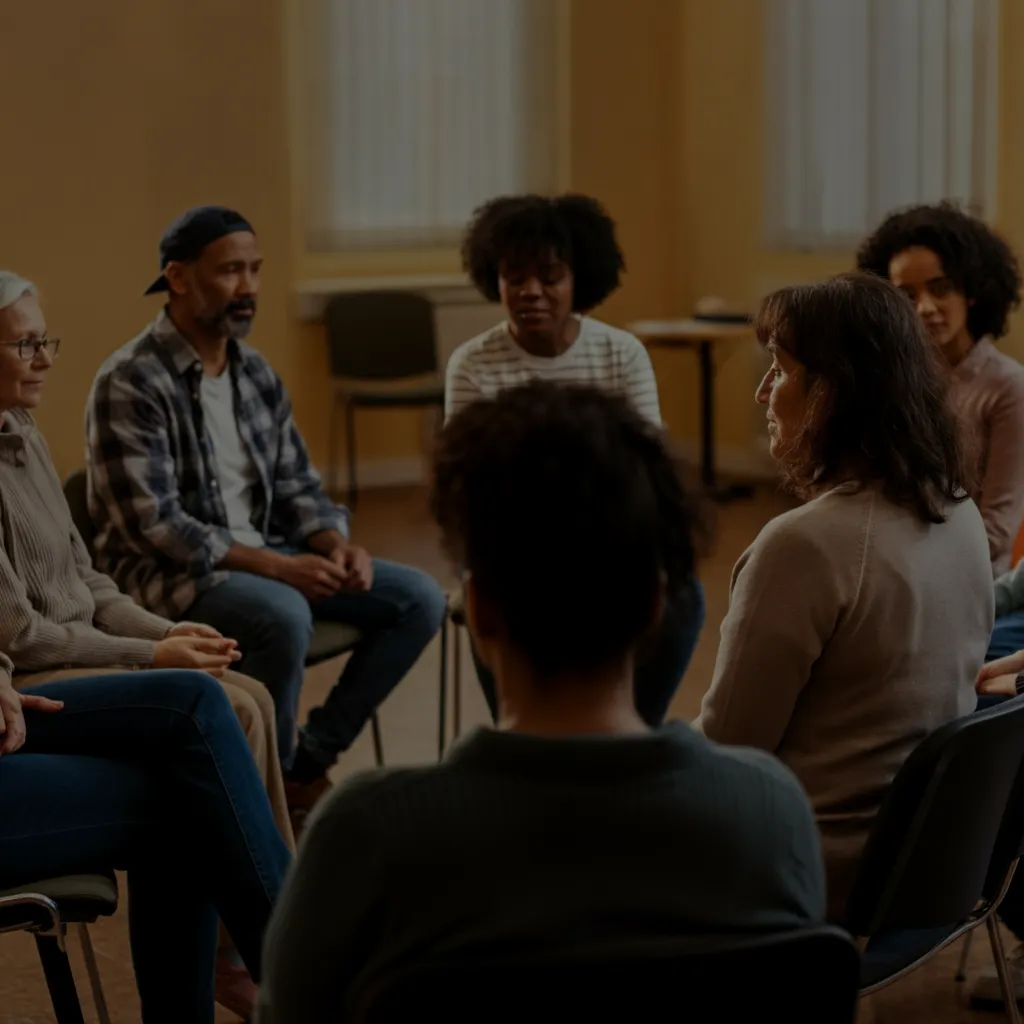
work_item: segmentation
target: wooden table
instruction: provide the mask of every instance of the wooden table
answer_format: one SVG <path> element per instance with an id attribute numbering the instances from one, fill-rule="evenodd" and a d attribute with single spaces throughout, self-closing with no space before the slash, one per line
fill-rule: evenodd
<path id="1" fill-rule="evenodd" d="M 724 323 L 691 319 L 637 321 L 626 327 L 649 348 L 683 348 L 697 351 L 700 367 L 701 439 L 701 474 L 703 482 L 716 500 L 727 501 L 751 496 L 753 489 L 750 485 L 736 484 L 725 486 L 718 486 L 715 462 L 714 421 L 715 390 L 714 385 L 715 368 L 712 349 L 717 343 L 742 339 L 752 335 L 753 329 L 751 324 Z"/>

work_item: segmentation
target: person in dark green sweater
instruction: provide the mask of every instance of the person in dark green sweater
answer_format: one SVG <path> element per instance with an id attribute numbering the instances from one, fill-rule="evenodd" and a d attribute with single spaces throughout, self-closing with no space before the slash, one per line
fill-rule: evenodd
<path id="1" fill-rule="evenodd" d="M 696 934 L 790 929 L 824 920 L 824 874 L 817 832 L 808 800 L 790 771 L 765 752 L 717 746 L 680 722 L 652 729 L 635 710 L 632 686 L 635 653 L 656 628 L 669 595 L 692 574 L 701 530 L 698 503 L 685 488 L 660 432 L 619 397 L 583 387 L 534 382 L 469 405 L 445 426 L 435 457 L 432 508 L 449 555 L 462 568 L 468 622 L 478 651 L 496 678 L 499 700 L 498 727 L 473 731 L 437 766 L 371 772 L 346 783 L 316 808 L 268 932 L 259 1024 L 347 1020 L 364 993 L 382 978 L 421 959 L 628 952 L 656 940 Z"/>

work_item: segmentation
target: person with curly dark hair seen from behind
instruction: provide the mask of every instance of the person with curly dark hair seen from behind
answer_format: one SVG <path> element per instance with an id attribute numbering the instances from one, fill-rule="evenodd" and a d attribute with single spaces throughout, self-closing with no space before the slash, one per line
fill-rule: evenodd
<path id="1" fill-rule="evenodd" d="M 463 263 L 472 280 L 486 299 L 503 304 L 508 320 L 459 347 L 447 364 L 446 415 L 451 417 L 477 398 L 493 398 L 507 389 L 539 378 L 561 384 L 586 384 L 623 397 L 652 425 L 661 427 L 657 388 L 649 356 L 635 336 L 585 315 L 618 288 L 625 261 L 616 238 L 614 222 L 595 199 L 575 194 L 554 198 L 526 195 L 496 198 L 476 211 L 463 241 Z M 704 620 L 703 592 L 695 576 L 682 581 L 680 593 L 670 595 L 662 627 L 636 666 L 636 706 L 649 725 L 660 724 L 688 666 Z M 473 649 L 478 678 L 494 717 L 498 711 L 494 679 Z M 615 556 L 605 544 L 594 549 L 595 560 Z M 676 604 L 688 608 L 685 618 L 677 614 Z M 544 585 L 543 578 L 534 581 L 538 589 Z"/>
<path id="2" fill-rule="evenodd" d="M 713 679 L 697 723 L 709 739 L 771 751 L 794 771 L 810 797 L 822 835 L 832 919 L 842 924 L 846 901 L 873 821 L 892 779 L 916 745 L 933 729 L 975 710 L 974 684 L 994 618 L 991 573 L 984 525 L 968 492 L 960 436 L 947 397 L 948 382 L 926 332 L 910 306 L 890 284 L 873 275 L 855 274 L 814 285 L 782 289 L 765 299 L 756 324 L 757 335 L 773 361 L 755 396 L 766 408 L 771 451 L 791 489 L 806 502 L 768 523 L 736 565 Z"/>
<path id="3" fill-rule="evenodd" d="M 497 729 L 480 728 L 461 739 L 441 765 L 371 773 L 348 782 L 316 808 L 268 933 L 260 1024 L 364 1019 L 357 1009 L 365 993 L 414 961 L 453 965 L 472 959 L 528 957 L 532 961 L 643 954 L 689 934 L 768 933 L 822 920 L 824 884 L 819 844 L 808 801 L 790 771 L 762 752 L 720 749 L 680 722 L 653 729 L 635 710 L 632 691 L 633 661 L 667 602 L 692 572 L 701 519 L 658 430 L 621 398 L 590 389 L 536 382 L 470 405 L 445 425 L 436 454 L 432 508 L 453 564 L 463 567 L 468 625 L 479 651 L 495 674 L 501 710 Z"/>
<path id="4" fill-rule="evenodd" d="M 997 576 L 1010 568 L 1012 549 L 1024 516 L 1024 366 L 995 348 L 994 342 L 1007 332 L 1009 313 L 1021 303 L 1021 277 L 1017 259 L 1007 242 L 981 221 L 948 202 L 933 205 L 916 206 L 891 214 L 863 244 L 858 254 L 858 268 L 888 279 L 911 300 L 951 375 L 951 400 L 964 425 L 977 468 L 973 497 L 979 506 L 988 536 L 993 573 Z"/>

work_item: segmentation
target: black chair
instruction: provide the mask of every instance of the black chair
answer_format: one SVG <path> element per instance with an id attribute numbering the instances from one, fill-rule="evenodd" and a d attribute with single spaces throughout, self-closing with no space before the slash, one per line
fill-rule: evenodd
<path id="1" fill-rule="evenodd" d="M 311 667 L 350 652 L 361 639 L 360 631 L 344 624 L 322 621 L 314 621 L 314 633 L 308 650 L 305 665 Z M 86 470 L 80 469 L 71 473 L 64 484 L 64 493 L 74 523 L 91 555 L 94 549 L 95 527 L 88 510 Z M 371 725 L 376 763 L 380 766 L 384 766 L 384 755 L 378 714 L 375 710 L 371 718 Z"/>
<path id="2" fill-rule="evenodd" d="M 454 1024 L 540 1024 L 585 1021 L 661 1022 L 676 1017 L 695 1022 L 724 1022 L 773 1019 L 793 1024 L 849 1024 L 854 1020 L 857 1000 L 859 957 L 850 936 L 835 927 L 824 926 L 764 936 L 698 937 L 652 943 L 649 952 L 630 957 L 610 956 L 581 960 L 524 959 L 448 964 L 421 964 L 387 978 L 353 1000 L 353 1012 L 343 1018 L 357 1024 L 398 1024 L 435 1018 Z M 685 1013 L 672 1013 L 672 1009 L 685 1000 Z"/>
<path id="3" fill-rule="evenodd" d="M 77 924 L 88 974 L 100 1024 L 109 1024 L 109 1016 L 103 994 L 97 965 L 87 926 L 101 917 L 115 914 L 118 904 L 118 889 L 113 873 L 102 875 L 75 875 L 44 880 L 0 891 L 0 932 L 25 931 L 33 933 L 43 969 L 57 1024 L 84 1024 L 84 1018 L 66 948 L 67 924 Z"/>
<path id="4" fill-rule="evenodd" d="M 1020 1021 L 995 914 L 1011 880 L 1024 843 L 1024 697 L 957 720 L 933 732 L 911 754 L 892 783 L 871 832 L 849 900 L 844 923 L 862 947 L 862 995 L 872 993 L 909 973 L 957 938 L 985 924 L 1011 1021 Z"/>
<path id="5" fill-rule="evenodd" d="M 348 505 L 354 509 L 357 499 L 355 419 L 358 408 L 444 407 L 444 387 L 439 378 L 434 311 L 432 303 L 422 294 L 398 291 L 375 291 L 336 294 L 328 302 L 324 315 L 331 373 L 336 382 L 330 419 L 328 468 L 333 480 L 336 469 L 337 414 L 342 411 L 345 415 L 348 470 Z M 427 383 L 415 383 L 414 378 L 435 378 Z M 382 388 L 385 383 L 395 383 L 396 387 Z"/>

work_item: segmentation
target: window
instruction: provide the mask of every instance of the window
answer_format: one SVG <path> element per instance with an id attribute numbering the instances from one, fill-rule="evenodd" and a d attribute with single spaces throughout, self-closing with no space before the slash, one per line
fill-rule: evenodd
<path id="1" fill-rule="evenodd" d="M 501 193 L 554 190 L 560 93 L 556 70 L 559 53 L 556 0 L 306 0 L 304 45 L 306 126 L 306 234 L 310 252 L 446 244 L 457 238 L 475 206 Z"/>
<path id="2" fill-rule="evenodd" d="M 766 0 L 766 80 L 767 230 L 770 244 L 814 248 L 849 246 L 869 231 L 892 209 L 912 203 L 954 199 L 986 217 L 993 214 L 997 82 L 998 0 Z"/>

